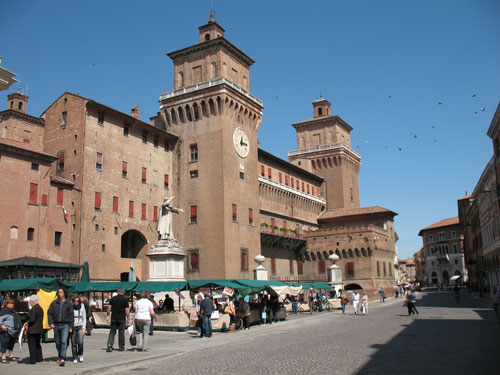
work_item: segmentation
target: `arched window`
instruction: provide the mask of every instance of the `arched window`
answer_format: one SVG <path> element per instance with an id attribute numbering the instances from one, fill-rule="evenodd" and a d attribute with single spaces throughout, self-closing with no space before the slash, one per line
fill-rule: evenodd
<path id="1" fill-rule="evenodd" d="M 35 229 L 33 228 L 28 228 L 27 233 L 27 241 L 33 241 L 34 239 L 34 235 Z"/>
<path id="2" fill-rule="evenodd" d="M 18 104 L 18 109 L 21 110 L 23 109 L 23 104 L 24 103 L 20 102 Z"/>
<path id="3" fill-rule="evenodd" d="M 16 226 L 12 226 L 11 228 L 10 226 L 10 239 L 13 240 L 17 240 L 18 238 L 18 228 Z"/>
<path id="4" fill-rule="evenodd" d="M 356 257 L 360 257 L 360 253 L 358 249 L 356 247 L 355 252 Z"/>
<path id="5" fill-rule="evenodd" d="M 322 116 L 322 108 L 318 108 L 318 116 Z"/>
<path id="6" fill-rule="evenodd" d="M 345 259 L 347 259 L 347 252 L 344 250 L 342 250 L 342 257 Z"/>
<path id="7" fill-rule="evenodd" d="M 210 114 L 213 116 L 217 115 L 216 114 L 215 109 L 215 105 L 213 100 L 211 99 L 209 99 L 209 104 Z"/>
<path id="8" fill-rule="evenodd" d="M 349 257 L 352 258 L 354 257 L 353 252 L 350 248 L 349 250 Z"/>
<path id="9" fill-rule="evenodd" d="M 194 118 L 195 120 L 199 120 L 200 118 L 199 111 L 197 103 L 194 103 L 193 106 Z"/>
<path id="10" fill-rule="evenodd" d="M 205 41 L 209 41 L 210 39 L 210 34 L 208 33 L 206 33 L 204 37 L 205 39 Z"/>

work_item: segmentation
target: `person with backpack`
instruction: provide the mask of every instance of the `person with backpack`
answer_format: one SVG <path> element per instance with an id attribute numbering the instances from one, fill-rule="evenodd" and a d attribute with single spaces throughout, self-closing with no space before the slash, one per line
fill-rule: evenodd
<path id="1" fill-rule="evenodd" d="M 58 354 L 58 358 L 57 362 L 61 367 L 65 366 L 66 355 L 68 343 L 68 338 L 73 329 L 74 321 L 74 312 L 72 303 L 66 299 L 66 291 L 62 288 L 57 289 L 57 299 L 53 301 L 50 305 L 47 313 L 49 326 L 54 330 L 55 341 Z"/>
<path id="2" fill-rule="evenodd" d="M 6 355 L 7 349 L 9 352 L 9 361 L 17 361 L 13 353 L 13 349 L 20 330 L 22 326 L 21 320 L 18 314 L 14 310 L 14 306 L 15 300 L 12 298 L 7 298 L 2 305 L 2 309 L 0 311 L 0 335 L 1 357 L 1 363 L 5 364 L 7 360 Z"/>

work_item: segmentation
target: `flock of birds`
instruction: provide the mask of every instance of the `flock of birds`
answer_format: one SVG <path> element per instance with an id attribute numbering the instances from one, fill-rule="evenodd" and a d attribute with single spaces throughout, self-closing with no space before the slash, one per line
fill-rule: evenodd
<path id="1" fill-rule="evenodd" d="M 487 109 L 485 107 L 481 107 L 480 110 L 474 112 L 475 116 L 478 116 L 479 112 L 483 112 Z M 418 138 L 417 134 L 413 133 L 410 133 L 409 136 L 414 139 Z M 443 102 L 439 101 L 437 103 L 438 107 L 439 106 L 443 105 Z M 400 145 L 397 149 L 399 151 L 403 151 L 403 149 Z M 436 125 L 433 125 L 429 127 L 432 129 L 436 129 Z M 438 138 L 434 138 L 436 139 L 433 139 L 433 142 L 438 142 Z M 472 97 L 474 98 L 478 95 L 472 93 Z M 389 145 L 385 145 L 386 150 L 390 148 Z M 473 131 L 468 135 L 472 135 L 475 134 L 475 131 Z M 370 142 L 366 139 L 365 144 L 367 144 Z M 389 95 L 388 95 L 389 100 L 393 96 Z M 360 147 L 358 144 L 356 147 L 358 150 Z"/>

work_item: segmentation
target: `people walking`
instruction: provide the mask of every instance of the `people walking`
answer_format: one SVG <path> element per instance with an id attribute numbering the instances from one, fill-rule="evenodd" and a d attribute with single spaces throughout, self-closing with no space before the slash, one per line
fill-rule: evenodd
<path id="1" fill-rule="evenodd" d="M 366 293 L 364 293 L 361 299 L 361 310 L 363 315 L 369 314 L 368 313 L 368 298 Z"/>
<path id="2" fill-rule="evenodd" d="M 297 295 L 292 295 L 290 298 L 290 299 L 292 306 L 292 313 L 293 315 L 297 315 L 298 313 L 298 299 Z"/>
<path id="3" fill-rule="evenodd" d="M 494 311 L 496 316 L 497 322 L 499 325 L 500 323 L 500 286 L 496 286 L 498 287 L 493 287 L 490 293 L 491 293 L 491 297 Z"/>
<path id="4" fill-rule="evenodd" d="M 206 295 L 200 306 L 200 312 L 202 319 L 203 323 L 204 335 L 207 339 L 208 338 L 212 337 L 212 329 L 211 318 L 213 310 L 213 301 L 210 295 Z"/>
<path id="5" fill-rule="evenodd" d="M 201 304 L 205 297 L 203 292 L 201 290 L 195 295 L 194 299 L 195 303 L 195 308 L 198 319 L 197 324 L 197 334 L 199 337 L 203 337 L 203 321 L 200 312 L 200 308 Z"/>
<path id="6" fill-rule="evenodd" d="M 6 352 L 9 351 L 9 361 L 16 361 L 17 359 L 13 353 L 13 349 L 20 330 L 22 325 L 19 315 L 14 310 L 14 304 L 15 300 L 12 298 L 6 298 L 3 303 L 0 312 L 0 337 L 1 359 L 1 363 L 6 363 Z"/>
<path id="7" fill-rule="evenodd" d="M 353 305 L 354 313 L 355 315 L 359 314 L 359 310 L 360 296 L 358 292 L 356 291 L 354 291 L 351 297 L 351 298 Z"/>
<path id="8" fill-rule="evenodd" d="M 238 312 L 242 319 L 243 319 L 243 323 L 244 329 L 249 329 L 250 327 L 250 305 L 245 301 L 243 297 L 240 297 L 239 301 L 239 305 Z"/>
<path id="9" fill-rule="evenodd" d="M 379 290 L 380 300 L 381 303 L 385 302 L 385 292 L 382 286 Z"/>
<path id="10" fill-rule="evenodd" d="M 455 300 L 457 304 L 460 303 L 460 290 L 458 286 L 459 285 L 455 285 L 453 289 L 453 292 Z"/>
<path id="11" fill-rule="evenodd" d="M 140 351 L 147 351 L 147 346 L 151 319 L 157 320 L 153 304 L 149 298 L 150 294 L 149 291 L 143 291 L 141 294 L 141 299 L 137 301 L 136 306 L 135 322 L 137 331 L 141 334 L 139 336 L 141 339 L 141 346 Z"/>
<path id="12" fill-rule="evenodd" d="M 157 313 L 159 312 L 160 308 L 160 307 L 156 302 L 154 298 L 154 295 L 150 295 L 150 297 L 149 298 L 153 305 L 154 312 Z M 154 320 L 152 316 L 151 318 L 151 324 L 149 330 L 149 335 L 152 336 L 154 332 Z"/>
<path id="13" fill-rule="evenodd" d="M 394 285 L 394 288 L 395 298 L 398 298 L 399 294 L 399 287 L 398 285 Z"/>
<path id="14" fill-rule="evenodd" d="M 109 305 L 107 308 L 107 314 L 106 319 L 110 324 L 110 330 L 107 342 L 107 352 L 112 352 L 116 333 L 118 329 L 118 341 L 119 347 L 118 351 L 125 351 L 125 327 L 130 324 L 130 311 L 128 299 L 124 296 L 125 290 L 120 287 L 117 291 L 117 295 L 111 298 Z"/>
<path id="15" fill-rule="evenodd" d="M 314 309 L 314 304 L 316 299 L 316 295 L 313 288 L 310 288 L 309 293 L 309 300 L 308 302 L 310 310 L 310 314 L 312 314 Z"/>
<path id="16" fill-rule="evenodd" d="M 73 330 L 71 334 L 72 352 L 73 363 L 83 362 L 83 353 L 84 337 L 86 330 L 86 326 L 87 316 L 85 307 L 82 303 L 80 297 L 75 297 L 73 301 L 74 321 Z"/>
<path id="17" fill-rule="evenodd" d="M 415 306 L 416 302 L 416 297 L 415 293 L 411 290 L 409 290 L 406 297 L 406 303 L 408 311 L 408 315 L 412 315 L 411 314 L 415 315 L 416 312 L 417 316 L 419 314 Z"/>
<path id="18" fill-rule="evenodd" d="M 43 324 L 44 312 L 39 303 L 39 298 L 36 294 L 31 296 L 29 301 L 31 308 L 27 315 L 28 320 L 27 323 L 27 332 L 29 353 L 30 355 L 28 363 L 33 364 L 43 361 L 42 349 L 41 344 L 41 337 L 43 333 Z"/>
<path id="19" fill-rule="evenodd" d="M 84 307 L 85 307 L 86 315 L 85 335 L 87 336 L 91 336 L 92 325 L 90 321 L 92 316 L 92 313 L 90 304 L 87 297 L 85 296 L 80 296 L 81 302 Z"/>
<path id="20" fill-rule="evenodd" d="M 57 299 L 51 303 L 47 312 L 49 325 L 54 331 L 56 346 L 58 354 L 58 358 L 57 363 L 61 366 L 65 366 L 66 355 L 69 335 L 72 331 L 74 322 L 74 314 L 73 307 L 70 301 L 66 299 L 66 293 L 63 288 L 59 288 L 57 292 Z"/>
<path id="21" fill-rule="evenodd" d="M 345 314 L 346 305 L 347 305 L 349 301 L 347 297 L 345 295 L 341 294 L 340 297 L 342 309 L 342 313 Z"/>

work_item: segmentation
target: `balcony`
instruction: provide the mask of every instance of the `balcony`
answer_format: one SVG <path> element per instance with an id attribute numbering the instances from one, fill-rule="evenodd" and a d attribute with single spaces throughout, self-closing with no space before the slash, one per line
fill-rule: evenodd
<path id="1" fill-rule="evenodd" d="M 440 264 L 448 264 L 450 259 L 448 254 L 436 254 L 436 258 Z"/>
<path id="2" fill-rule="evenodd" d="M 261 248 L 268 248 L 288 250 L 292 250 L 298 255 L 305 252 L 307 249 L 307 241 L 303 237 L 303 232 L 301 229 L 281 228 L 275 226 L 273 227 L 265 223 L 262 223 L 260 228 L 261 236 Z"/>
<path id="3" fill-rule="evenodd" d="M 314 153 L 318 152 L 334 150 L 338 150 L 342 152 L 345 152 L 353 156 L 359 160 L 361 160 L 361 155 L 353 150 L 349 147 L 342 143 L 334 143 L 336 144 L 319 145 L 314 147 L 302 149 L 294 150 L 288 152 L 288 157 L 294 156 L 298 156 L 306 154 Z"/>

